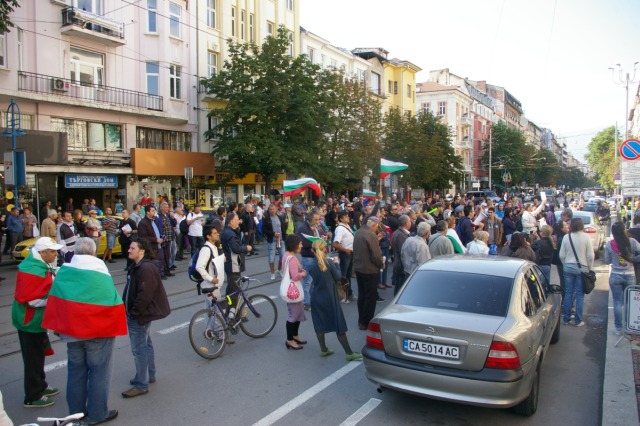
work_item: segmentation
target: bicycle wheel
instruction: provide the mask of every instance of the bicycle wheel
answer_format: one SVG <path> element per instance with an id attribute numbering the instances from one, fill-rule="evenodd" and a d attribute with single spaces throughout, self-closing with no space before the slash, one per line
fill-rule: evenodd
<path id="1" fill-rule="evenodd" d="M 249 307 L 246 301 L 243 301 L 239 309 L 241 317 L 240 327 L 245 334 L 254 338 L 260 338 L 265 336 L 271 332 L 276 325 L 278 313 L 275 304 L 268 296 L 258 294 L 249 296 L 248 297 L 252 307 Z M 254 313 L 251 308 L 256 311 Z"/>
<path id="2" fill-rule="evenodd" d="M 214 359 L 221 355 L 225 347 L 225 343 L 227 338 L 227 333 L 224 322 L 219 312 L 207 309 L 201 309 L 194 314 L 189 325 L 189 337 L 191 345 L 197 354 L 206 359 Z"/>

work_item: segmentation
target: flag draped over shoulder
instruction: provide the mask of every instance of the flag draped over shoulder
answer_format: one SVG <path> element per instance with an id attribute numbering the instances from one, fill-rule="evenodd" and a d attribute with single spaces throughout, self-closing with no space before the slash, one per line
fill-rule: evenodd
<path id="1" fill-rule="evenodd" d="M 301 193 L 306 190 L 309 189 L 313 190 L 318 197 L 321 193 L 321 188 L 317 181 L 311 178 L 303 178 L 295 180 L 285 180 L 283 184 L 284 196 L 292 196 Z"/>
<path id="2" fill-rule="evenodd" d="M 41 332 L 46 331 L 42 327 L 43 307 L 35 308 L 28 305 L 28 302 L 40 299 L 46 299 L 52 285 L 53 280 L 52 269 L 41 258 L 38 252 L 33 251 L 29 255 L 18 267 L 12 312 L 12 321 L 14 326 L 20 330 L 30 332 Z"/>
<path id="3" fill-rule="evenodd" d="M 75 255 L 70 263 L 61 265 L 50 292 L 43 322 L 44 327 L 59 333 L 78 338 L 96 338 L 111 337 L 127 334 L 126 316 L 124 304 L 120 296 L 116 291 L 113 280 L 104 262 L 94 256 L 84 255 Z"/>
<path id="4" fill-rule="evenodd" d="M 383 179 L 389 175 L 393 173 L 407 169 L 408 165 L 403 163 L 390 161 L 389 160 L 381 159 L 380 174 L 380 178 Z"/>

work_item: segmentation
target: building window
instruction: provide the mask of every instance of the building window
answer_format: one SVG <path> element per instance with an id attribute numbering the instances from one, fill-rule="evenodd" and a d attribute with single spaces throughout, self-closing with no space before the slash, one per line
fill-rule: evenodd
<path id="1" fill-rule="evenodd" d="M 358 77 L 360 81 L 365 81 L 366 79 L 366 70 L 357 70 Z"/>
<path id="2" fill-rule="evenodd" d="M 288 32 L 288 38 L 289 42 L 288 49 L 288 55 L 292 57 L 294 53 L 294 37 L 293 32 Z"/>
<path id="3" fill-rule="evenodd" d="M 75 83 L 85 86 L 102 86 L 104 83 L 104 55 L 97 53 L 74 47 L 71 47 L 70 79 Z"/>
<path id="4" fill-rule="evenodd" d="M 159 96 L 159 62 L 146 62 L 146 76 L 147 94 L 152 95 Z"/>
<path id="5" fill-rule="evenodd" d="M 24 70 L 24 62 L 23 47 L 24 33 L 22 29 L 18 27 L 17 32 L 17 48 L 18 60 L 17 58 L 18 64 L 18 70 Z"/>
<path id="6" fill-rule="evenodd" d="M 422 108 L 425 114 L 427 114 L 431 112 L 430 103 L 423 103 L 422 106 Z"/>
<path id="7" fill-rule="evenodd" d="M 315 49 L 311 48 L 307 48 L 307 54 L 309 59 L 311 63 L 314 63 L 315 59 Z"/>
<path id="8" fill-rule="evenodd" d="M 150 33 L 157 33 L 157 0 L 147 0 L 148 19 L 148 23 L 147 31 Z"/>
<path id="9" fill-rule="evenodd" d="M 396 95 L 398 94 L 398 82 L 396 81 L 394 81 L 394 87 L 393 94 Z"/>
<path id="10" fill-rule="evenodd" d="M 236 35 L 236 7 L 232 7 L 231 10 L 231 34 L 234 38 Z"/>
<path id="11" fill-rule="evenodd" d="M 243 10 L 241 10 L 240 23 L 240 36 L 242 40 L 246 40 L 245 27 L 246 12 Z"/>
<path id="12" fill-rule="evenodd" d="M 337 61 L 334 59 L 330 59 L 330 68 L 333 68 L 331 69 L 336 70 L 337 68 Z"/>
<path id="13" fill-rule="evenodd" d="M 140 148 L 166 150 L 181 151 L 190 151 L 191 145 L 191 134 L 186 132 L 180 132 L 149 128 L 137 127 L 136 130 L 136 147 Z"/>
<path id="14" fill-rule="evenodd" d="M 67 133 L 68 139 L 69 149 L 76 150 L 111 151 L 122 151 L 122 126 L 119 124 L 92 122 L 59 118 L 52 118 L 51 121 L 53 131 Z"/>
<path id="15" fill-rule="evenodd" d="M 207 0 L 207 26 L 211 28 L 216 28 L 216 0 Z"/>
<path id="16" fill-rule="evenodd" d="M 181 77 L 180 75 L 181 71 L 181 67 L 177 65 L 170 65 L 169 69 L 170 71 L 170 97 L 174 99 L 181 99 L 181 83 L 180 85 Z"/>
<path id="17" fill-rule="evenodd" d="M 406 96 L 410 98 L 412 97 L 412 93 L 411 86 L 410 84 L 407 84 L 407 94 Z"/>
<path id="18" fill-rule="evenodd" d="M 254 14 L 250 14 L 249 17 L 249 40 L 251 43 L 255 42 L 255 31 L 254 26 L 255 28 L 254 21 L 255 23 L 255 18 Z"/>
<path id="19" fill-rule="evenodd" d="M 208 73 L 208 77 L 210 78 L 216 75 L 217 74 L 218 62 L 218 58 L 217 53 L 216 53 L 212 51 L 208 51 L 207 61 Z"/>
<path id="20" fill-rule="evenodd" d="M 446 113 L 446 102 L 442 101 L 440 102 L 439 103 L 439 114 L 440 116 L 444 116 Z"/>
<path id="21" fill-rule="evenodd" d="M 24 130 L 33 130 L 34 128 L 33 126 L 34 116 L 32 115 L 20 113 L 15 115 L 19 116 L 20 122 L 20 127 Z M 6 122 L 7 115 L 4 111 L 0 115 L 0 130 L 5 129 L 11 125 Z M 18 126 L 17 122 L 15 126 Z"/>
<path id="22" fill-rule="evenodd" d="M 170 35 L 177 38 L 181 38 L 181 7 L 171 2 L 169 5 L 170 29 Z"/>
<path id="23" fill-rule="evenodd" d="M 370 90 L 374 93 L 378 95 L 382 95 L 381 90 L 380 83 L 381 85 L 381 79 L 379 74 L 374 72 L 371 72 L 371 83 Z"/>
<path id="24" fill-rule="evenodd" d="M 208 116 L 208 130 L 210 131 L 215 129 L 219 124 L 219 117 L 216 117 Z M 220 139 L 218 138 L 207 138 L 207 141 L 218 140 Z"/>
<path id="25" fill-rule="evenodd" d="M 293 9 L 293 0 L 286 0 L 286 4 L 287 8 L 289 11 L 293 11 L 294 7 Z"/>
<path id="26" fill-rule="evenodd" d="M 267 33 L 269 36 L 273 36 L 274 32 L 274 23 L 267 21 Z"/>
<path id="27" fill-rule="evenodd" d="M 393 82 L 390 80 L 388 80 L 388 92 L 389 94 L 393 93 Z"/>
<path id="28" fill-rule="evenodd" d="M 6 38 L 6 34 L 4 33 L 0 33 L 0 67 L 4 67 L 3 68 L 7 67 L 7 59 Z"/>

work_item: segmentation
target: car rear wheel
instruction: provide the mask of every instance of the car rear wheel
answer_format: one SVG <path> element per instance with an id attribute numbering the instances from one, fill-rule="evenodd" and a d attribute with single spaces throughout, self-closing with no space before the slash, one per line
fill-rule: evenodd
<path id="1" fill-rule="evenodd" d="M 527 398 L 520 403 L 514 407 L 515 412 L 520 415 L 527 417 L 531 416 L 536 413 L 538 402 L 539 389 L 540 371 L 540 366 L 539 364 L 535 371 L 530 392 Z"/>
<path id="2" fill-rule="evenodd" d="M 562 315 L 560 315 L 556 323 L 555 328 L 551 337 L 550 342 L 552 344 L 556 344 L 560 339 L 561 319 Z"/>

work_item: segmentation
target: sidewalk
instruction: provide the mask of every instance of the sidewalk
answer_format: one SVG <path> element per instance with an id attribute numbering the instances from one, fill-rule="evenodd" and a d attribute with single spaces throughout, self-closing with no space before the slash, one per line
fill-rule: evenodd
<path id="1" fill-rule="evenodd" d="M 602 405 L 602 426 L 619 425 L 639 425 L 640 389 L 640 336 L 626 336 L 615 346 L 620 336 L 616 336 L 613 315 L 613 301 L 610 293 L 608 307 L 608 321 Z"/>

